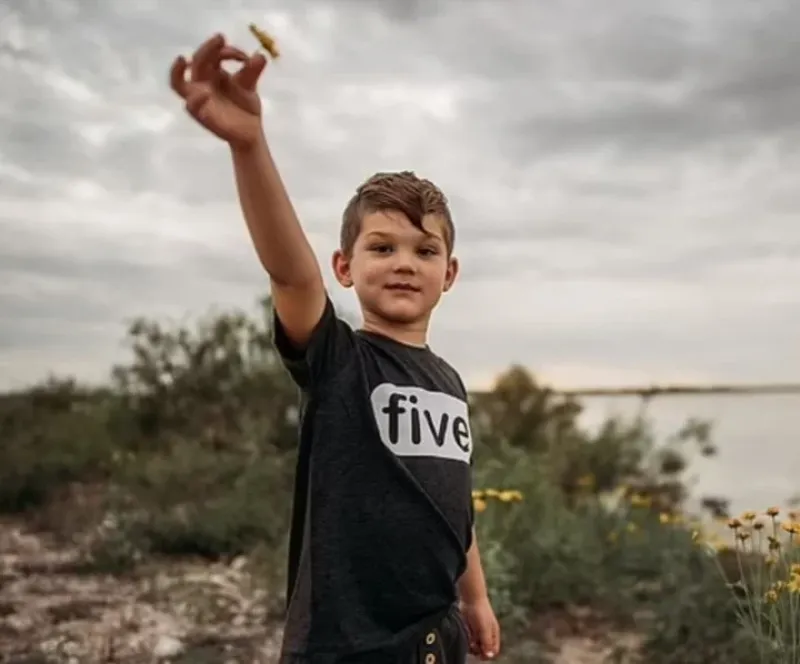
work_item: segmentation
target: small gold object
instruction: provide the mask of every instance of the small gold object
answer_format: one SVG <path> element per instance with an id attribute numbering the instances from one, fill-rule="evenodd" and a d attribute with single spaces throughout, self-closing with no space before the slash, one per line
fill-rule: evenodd
<path id="1" fill-rule="evenodd" d="M 254 24 L 249 24 L 249 30 L 259 42 L 264 49 L 268 52 L 273 59 L 276 59 L 280 57 L 280 52 L 274 39 L 267 33 L 259 28 Z"/>

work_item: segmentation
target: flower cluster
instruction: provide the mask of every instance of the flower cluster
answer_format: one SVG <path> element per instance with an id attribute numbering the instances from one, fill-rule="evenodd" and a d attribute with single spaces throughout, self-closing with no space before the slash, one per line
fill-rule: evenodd
<path id="1" fill-rule="evenodd" d="M 774 561 L 778 551 L 782 549 L 781 536 L 783 534 L 789 546 L 800 544 L 800 515 L 796 512 L 789 512 L 786 520 L 779 522 L 780 509 L 776 507 L 770 507 L 765 512 L 766 522 L 754 511 L 744 512 L 740 517 L 729 519 L 726 524 L 734 533 L 735 540 L 739 546 L 751 540 L 754 535 L 762 536 L 766 528 L 772 534 L 767 534 L 765 538 L 769 555 L 768 560 Z"/>
<path id="2" fill-rule="evenodd" d="M 489 500 L 496 500 L 500 502 L 507 503 L 520 502 L 523 498 L 522 492 L 515 490 L 484 489 L 482 490 L 476 490 L 472 492 L 473 505 L 476 512 L 482 512 L 486 510 Z"/>
<path id="3" fill-rule="evenodd" d="M 734 586 L 740 618 L 757 641 L 762 661 L 769 651 L 770 662 L 793 664 L 797 661 L 794 656 L 800 649 L 800 633 L 796 627 L 800 622 L 800 520 L 798 513 L 790 511 L 785 519 L 781 519 L 781 509 L 771 506 L 761 515 L 754 511 L 747 511 L 738 517 L 728 520 L 727 525 L 733 534 L 740 579 Z"/>
<path id="4" fill-rule="evenodd" d="M 800 563 L 792 563 L 789 567 L 789 571 L 788 578 L 784 579 L 778 579 L 773 582 L 765 594 L 764 600 L 768 603 L 776 603 L 783 592 L 800 595 Z"/>

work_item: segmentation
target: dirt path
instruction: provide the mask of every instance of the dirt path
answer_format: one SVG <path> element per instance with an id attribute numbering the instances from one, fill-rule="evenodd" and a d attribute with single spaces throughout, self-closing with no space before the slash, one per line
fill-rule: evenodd
<path id="1" fill-rule="evenodd" d="M 173 664 L 273 664 L 277 658 L 282 626 L 267 616 L 267 593 L 257 574 L 243 557 L 228 564 L 174 562 L 150 565 L 127 578 L 88 572 L 78 549 L 60 547 L 46 535 L 28 532 L 18 523 L 0 520 L 0 661 L 4 664 L 152 664 L 169 661 Z M 552 664 L 602 664 L 611 652 L 598 638 L 562 634 L 553 639 L 559 647 Z M 509 655 L 498 662 L 523 661 Z"/>
<path id="2" fill-rule="evenodd" d="M 264 591 L 248 571 L 246 561 L 238 560 L 229 566 L 185 563 L 155 566 L 128 579 L 81 572 L 81 559 L 77 550 L 58 548 L 47 537 L 26 532 L 16 524 L 0 522 L 0 659 L 4 661 L 31 664 L 109 662 L 140 664 L 169 659 L 176 664 L 205 664 L 231 662 L 270 663 L 275 660 L 280 634 L 279 626 L 266 621 Z"/>

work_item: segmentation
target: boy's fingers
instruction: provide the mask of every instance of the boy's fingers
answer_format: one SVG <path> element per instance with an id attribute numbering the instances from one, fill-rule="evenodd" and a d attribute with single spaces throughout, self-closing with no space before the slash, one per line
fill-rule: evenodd
<path id="1" fill-rule="evenodd" d="M 494 657 L 495 652 L 494 647 L 494 643 L 493 638 L 491 633 L 483 633 L 481 639 L 481 647 L 482 653 L 485 657 L 490 659 Z"/>
<path id="2" fill-rule="evenodd" d="M 220 49 L 219 56 L 220 60 L 232 60 L 242 62 L 248 62 L 249 57 L 242 49 L 229 45 L 225 45 Z"/>
<path id="3" fill-rule="evenodd" d="M 222 65 L 224 61 L 231 61 L 243 63 L 245 67 L 249 57 L 242 50 L 232 46 L 225 46 L 219 52 L 216 57 L 211 74 L 211 80 L 217 85 L 224 89 L 229 90 L 235 86 L 230 86 L 229 84 L 233 78 L 233 74 L 228 72 Z"/>
<path id="4" fill-rule="evenodd" d="M 480 634 L 474 625 L 474 621 L 469 619 L 464 622 L 467 630 L 468 643 L 470 654 L 478 656 L 482 655 L 481 649 Z"/>
<path id="5" fill-rule="evenodd" d="M 481 654 L 488 659 L 493 659 L 497 655 L 499 647 L 499 636 L 496 627 L 491 624 L 481 626 L 480 640 L 481 648 Z"/>
<path id="6" fill-rule="evenodd" d="M 217 34 L 200 45 L 191 58 L 191 77 L 193 81 L 206 80 L 212 77 L 216 65 L 218 65 L 218 54 L 225 45 L 225 41 L 222 35 Z"/>
<path id="7" fill-rule="evenodd" d="M 187 84 L 185 76 L 187 65 L 186 59 L 182 56 L 178 56 L 174 61 L 170 69 L 170 83 L 172 90 L 182 98 L 186 100 L 187 92 Z"/>
<path id="8" fill-rule="evenodd" d="M 486 649 L 486 656 L 493 660 L 498 654 L 500 650 L 500 641 L 499 626 L 495 623 L 492 627 L 489 638 L 488 645 Z"/>
<path id="9" fill-rule="evenodd" d="M 234 75 L 233 79 L 236 84 L 248 90 L 254 90 L 261 75 L 266 66 L 267 62 L 266 58 L 261 53 L 257 53 L 246 59 L 244 66 Z"/>

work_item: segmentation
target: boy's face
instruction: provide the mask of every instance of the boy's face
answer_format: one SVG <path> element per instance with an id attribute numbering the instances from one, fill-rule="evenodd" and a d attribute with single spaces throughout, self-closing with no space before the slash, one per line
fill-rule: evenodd
<path id="1" fill-rule="evenodd" d="M 456 276 L 458 264 L 455 258 L 448 256 L 445 222 L 437 215 L 428 215 L 423 219 L 424 233 L 414 226 L 403 213 L 391 210 L 367 213 L 362 220 L 360 233 L 349 258 L 338 252 L 334 258 L 334 270 L 341 285 L 354 287 L 366 318 L 374 317 L 387 324 L 405 326 L 416 324 L 426 324 L 441 295 L 450 288 Z"/>

